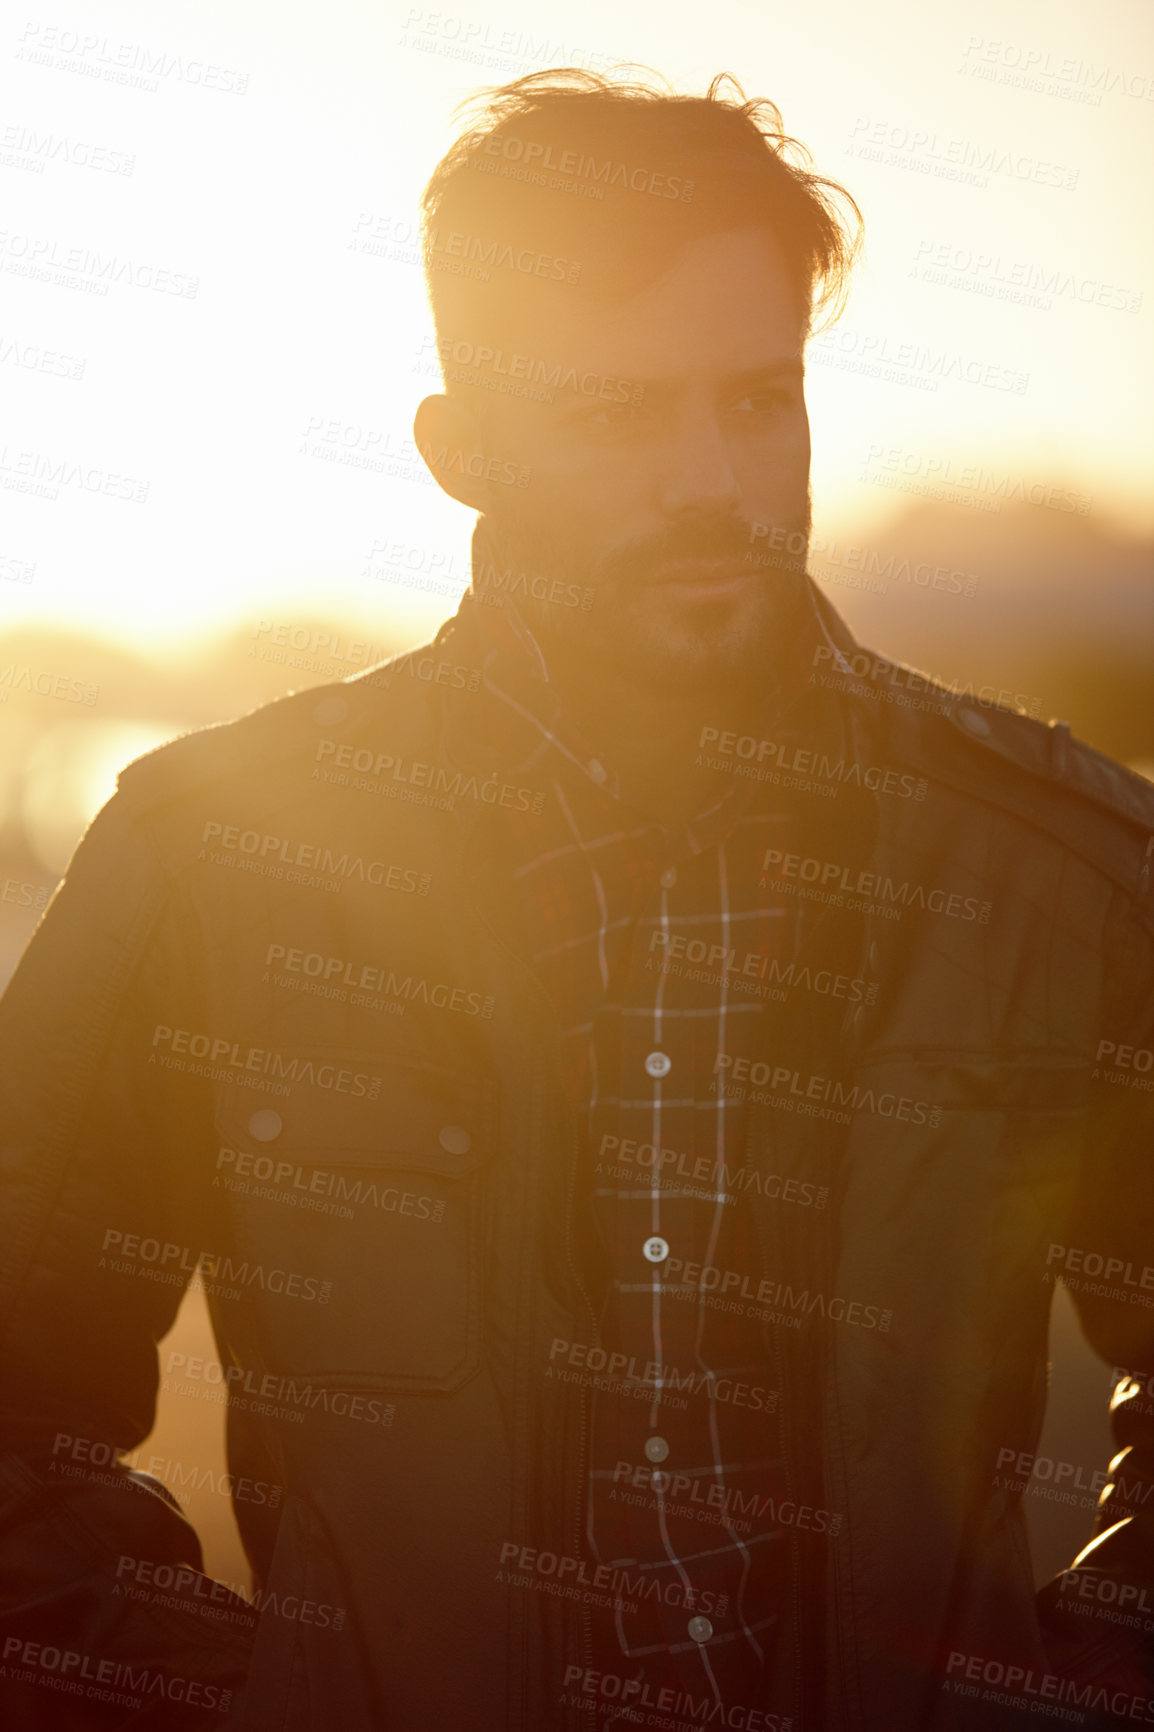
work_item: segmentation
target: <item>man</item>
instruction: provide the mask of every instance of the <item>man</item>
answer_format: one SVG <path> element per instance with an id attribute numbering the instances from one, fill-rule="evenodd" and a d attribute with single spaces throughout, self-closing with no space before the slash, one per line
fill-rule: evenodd
<path id="1" fill-rule="evenodd" d="M 703 99 L 566 71 L 528 77 L 490 96 L 426 190 L 426 260 L 447 389 L 419 408 L 416 441 L 443 487 L 477 514 L 472 591 L 426 651 L 174 743 L 131 766 L 84 841 L 6 996 L 5 1543 L 4 1686 L 20 1723 L 496 1730 L 649 1726 L 953 1731 L 1034 1723 L 1035 1710 L 1094 1727 L 1153 1718 L 1149 1631 L 1154 1569 L 1149 1099 L 1130 1060 L 1154 1047 L 1149 996 L 1151 789 L 1052 725 L 974 702 L 860 648 L 805 574 L 809 453 L 802 358 L 815 313 L 837 306 L 856 247 L 853 202 L 805 169 L 771 109 L 715 84 Z M 255 1573 L 259 1616 L 206 1576 L 168 1475 L 123 1465 L 152 1425 L 160 1340 L 195 1269 L 208 1289 L 229 1405 L 230 1493 Z M 1069 1275 L 1090 1340 L 1122 1375 L 1112 1415 L 1118 1438 L 1095 1543 L 1036 1600 L 1020 1502 L 1044 1413 L 1048 1308 L 1056 1274 Z"/>

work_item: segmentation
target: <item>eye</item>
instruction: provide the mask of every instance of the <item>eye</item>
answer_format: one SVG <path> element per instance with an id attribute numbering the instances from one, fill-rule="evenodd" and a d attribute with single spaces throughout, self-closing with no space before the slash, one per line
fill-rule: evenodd
<path id="1" fill-rule="evenodd" d="M 638 415 L 637 407 L 631 403 L 603 403 L 590 410 L 583 418 L 586 424 L 600 428 L 619 428 L 629 425 Z"/>

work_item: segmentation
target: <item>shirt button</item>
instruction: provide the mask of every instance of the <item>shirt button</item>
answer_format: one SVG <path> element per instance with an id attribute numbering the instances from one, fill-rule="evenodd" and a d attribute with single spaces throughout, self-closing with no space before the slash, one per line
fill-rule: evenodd
<path id="1" fill-rule="evenodd" d="M 587 766 L 588 773 L 594 782 L 599 785 L 604 784 L 607 779 L 607 771 L 600 761 L 596 759 L 591 759 Z"/>
<path id="2" fill-rule="evenodd" d="M 660 1236 L 653 1236 L 643 1244 L 643 1256 L 652 1263 L 660 1263 L 668 1257 L 670 1249 L 668 1242 Z"/>
<path id="3" fill-rule="evenodd" d="M 454 1155 L 464 1155 L 470 1150 L 472 1141 L 470 1133 L 459 1125 L 446 1125 L 441 1128 L 438 1138 L 441 1147 L 447 1152 Z"/>
<path id="4" fill-rule="evenodd" d="M 667 1441 L 659 1436 L 651 1436 L 644 1445 L 644 1452 L 648 1460 L 655 1463 L 659 1463 L 666 1460 L 670 1452 L 670 1447 Z"/>
<path id="5" fill-rule="evenodd" d="M 710 1620 L 703 1616 L 696 1616 L 688 1622 L 688 1633 L 692 1640 L 698 1643 L 707 1643 L 714 1633 L 714 1627 Z"/>
<path id="6" fill-rule="evenodd" d="M 961 714 L 961 724 L 973 735 L 978 738 L 988 737 L 991 731 L 990 724 L 983 715 L 973 709 L 964 709 Z"/>
<path id="7" fill-rule="evenodd" d="M 270 1109 L 262 1109 L 253 1114 L 248 1122 L 248 1130 L 253 1138 L 260 1141 L 269 1141 L 275 1139 L 280 1133 L 283 1127 L 282 1116 Z"/>
<path id="8" fill-rule="evenodd" d="M 673 888 L 676 884 L 678 875 L 676 866 L 669 866 L 661 873 L 659 881 L 662 887 L 669 889 Z"/>
<path id="9" fill-rule="evenodd" d="M 644 1062 L 644 1068 L 649 1075 L 656 1079 L 662 1078 L 668 1074 L 672 1067 L 672 1061 L 666 1053 L 659 1051 L 654 1051 L 647 1056 Z"/>
<path id="10" fill-rule="evenodd" d="M 343 698 L 338 696 L 323 699 L 313 709 L 313 718 L 318 726 L 333 726 L 338 725 L 345 720 L 349 712 L 349 703 Z"/>

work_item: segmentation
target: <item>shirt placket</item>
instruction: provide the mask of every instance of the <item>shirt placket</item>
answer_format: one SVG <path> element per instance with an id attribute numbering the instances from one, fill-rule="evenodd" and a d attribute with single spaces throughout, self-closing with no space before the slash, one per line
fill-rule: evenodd
<path id="1" fill-rule="evenodd" d="M 671 1689 L 682 1708 L 753 1702 L 763 1675 L 763 1643 L 776 1618 L 779 1534 L 765 1516 L 780 1486 L 778 1423 L 716 1399 L 724 1374 L 765 1367 L 760 1329 L 747 1315 L 729 1320 L 712 1308 L 707 1277 L 686 1281 L 686 1268 L 749 1275 L 759 1266 L 745 1200 L 727 1200 L 721 1175 L 736 1163 L 742 1142 L 738 1102 L 705 1077 L 756 1019 L 757 1001 L 733 991 L 721 965 L 706 988 L 660 967 L 677 935 L 724 962 L 748 939 L 757 910 L 757 835 L 740 829 L 755 800 L 748 783 L 730 790 L 676 840 L 614 796 L 615 778 L 560 728 L 555 701 L 528 660 L 507 647 L 485 663 L 516 754 L 544 775 L 551 793 L 540 821 L 508 814 L 520 862 L 516 872 L 531 953 L 556 1003 L 563 1031 L 564 1074 L 582 1131 L 584 1198 L 603 1260 L 602 1376 L 594 1376 L 585 1530 L 592 1557 L 610 1570 L 614 1609 L 594 1612 L 595 1664 L 638 1688 Z M 655 1151 L 647 1182 L 606 1181 L 605 1139 Z M 664 1150 L 707 1178 L 691 1195 L 676 1195 L 664 1181 Z M 731 887 L 730 836 L 735 839 L 736 888 Z"/>
<path id="2" fill-rule="evenodd" d="M 602 1337 L 627 1366 L 644 1363 L 653 1391 L 650 1401 L 599 1399 L 595 1420 L 588 1530 L 595 1556 L 623 1568 L 623 1581 L 657 1584 L 636 1610 L 615 1613 L 619 1655 L 652 1669 L 659 1661 L 690 1700 L 749 1701 L 760 1679 L 764 1632 L 776 1619 L 764 1586 L 767 1531 L 747 1534 L 732 1513 L 735 1495 L 756 1506 L 755 1488 L 772 1487 L 777 1428 L 714 1399 L 718 1379 L 758 1367 L 761 1334 L 746 1316 L 727 1320 L 710 1309 L 709 1275 L 699 1275 L 696 1294 L 685 1277 L 695 1271 L 749 1273 L 755 1266 L 749 1234 L 733 1233 L 733 1200 L 727 1200 L 721 1176 L 737 1162 L 741 1139 L 734 1122 L 737 1103 L 722 1093 L 702 1098 L 702 1056 L 729 1051 L 729 1021 L 749 1018 L 750 1000 L 732 1007 L 722 973 L 712 992 L 691 991 L 691 1005 L 669 1004 L 674 978 L 640 965 L 621 981 L 620 1010 L 597 1019 L 603 1051 L 617 1038 L 619 1090 L 593 1103 L 590 1148 L 602 1147 L 601 1125 L 614 1120 L 635 1146 L 651 1151 L 649 1185 L 598 1185 L 602 1233 L 613 1249 Z M 663 956 L 677 930 L 694 932 L 698 949 L 720 962 L 733 953 L 728 849 L 699 846 L 661 871 L 651 923 Z M 677 1196 L 661 1179 L 673 1161 L 698 1179 L 691 1196 Z M 715 909 L 714 918 L 702 923 L 701 907 Z M 693 1394 L 681 1398 L 688 1376 Z"/>

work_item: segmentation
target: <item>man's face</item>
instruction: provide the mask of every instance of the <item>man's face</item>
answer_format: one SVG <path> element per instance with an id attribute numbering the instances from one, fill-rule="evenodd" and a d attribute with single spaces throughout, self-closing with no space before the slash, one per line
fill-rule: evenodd
<path id="1" fill-rule="evenodd" d="M 749 227 L 696 239 L 678 250 L 663 273 L 631 298 L 592 306 L 564 287 L 518 299 L 515 332 L 504 347 L 577 374 L 585 389 L 557 391 L 551 405 L 488 392 L 481 410 L 487 451 L 532 470 L 527 489 L 493 486 L 484 524 L 498 568 L 561 579 L 596 591 L 588 612 L 543 602 L 524 610 L 548 650 L 589 664 L 607 660 L 648 684 L 714 685 L 763 667 L 798 603 L 798 531 L 808 537 L 810 439 L 803 389 L 802 320 L 775 242 L 764 228 Z M 792 533 L 793 574 L 755 560 L 754 524 Z M 615 381 L 643 387 L 640 403 L 621 403 Z"/>

